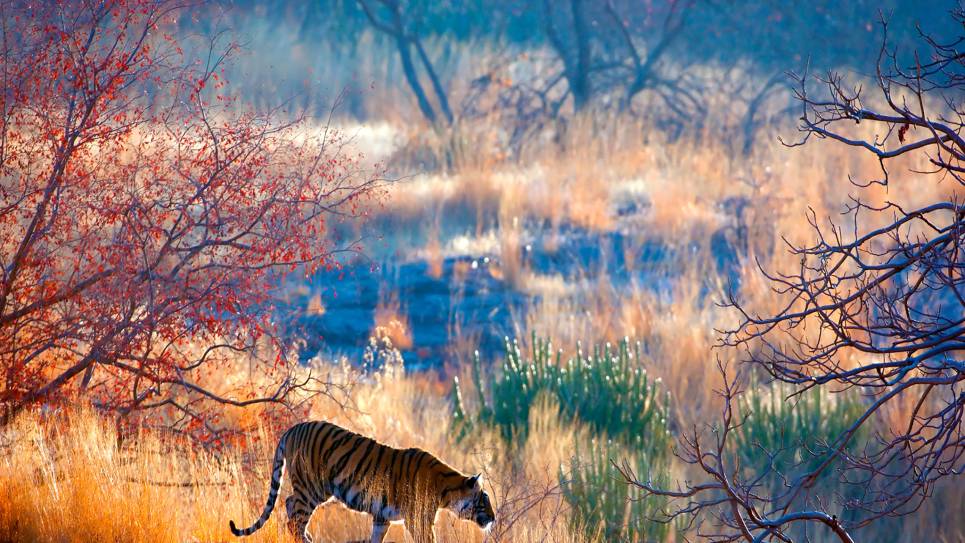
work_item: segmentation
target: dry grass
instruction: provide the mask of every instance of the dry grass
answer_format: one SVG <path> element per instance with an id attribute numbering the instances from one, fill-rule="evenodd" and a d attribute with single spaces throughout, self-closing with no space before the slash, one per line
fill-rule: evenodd
<path id="1" fill-rule="evenodd" d="M 260 426 L 250 431 L 248 442 L 217 452 L 193 449 L 190 444 L 145 430 L 120 442 L 112 421 L 82 409 L 44 413 L 38 410 L 22 416 L 0 434 L 0 541 L 124 542 L 129 541 L 217 541 L 234 540 L 226 528 L 229 518 L 243 525 L 257 517 L 266 494 L 276 431 Z M 495 503 L 504 517 L 519 517 L 515 524 L 489 539 L 500 541 L 579 541 L 568 535 L 565 511 L 555 493 L 544 498 L 534 510 L 523 511 L 524 502 L 514 502 L 520 489 L 555 485 L 556 470 L 529 470 L 517 476 L 504 443 L 491 436 L 477 436 L 472 445 L 456 446 L 449 432 L 449 406 L 439 382 L 428 376 L 381 372 L 353 388 L 353 406 L 345 410 L 338 401 L 318 399 L 311 407 L 311 417 L 332 421 L 398 447 L 420 446 L 466 472 L 486 472 L 491 492 L 507 501 Z M 309 528 L 317 541 L 341 542 L 368 539 L 372 519 L 334 503 L 318 508 Z M 558 458 L 567 459 L 570 431 L 543 425 L 519 465 L 537 467 L 551 443 Z M 441 510 L 435 530 L 440 541 L 481 542 L 483 534 L 475 526 Z M 284 530 L 284 508 L 278 505 L 268 524 L 253 536 L 250 541 L 292 542 Z M 411 541 L 402 525 L 391 528 L 388 541 Z M 290 487 L 284 483 L 280 505 Z M 342 375 L 344 380 L 354 380 L 358 375 Z M 354 372 L 343 365 L 339 371 Z"/>
<path id="2" fill-rule="evenodd" d="M 118 449 L 116 433 L 108 421 L 83 411 L 42 415 L 36 412 L 24 416 L 4 432 L 4 453 L 0 467 L 0 519 L 1 539 L 7 541 L 175 541 L 225 539 L 228 534 L 224 519 L 254 513 L 245 496 L 252 489 L 244 483 L 245 466 L 238 456 L 221 461 L 213 456 L 196 453 L 147 432 L 128 441 L 132 444 Z M 280 540 L 275 520 L 258 540 Z M 252 469 L 265 473 L 264 466 L 251 465 Z M 179 484 L 198 485 L 180 489 Z"/>
<path id="3" fill-rule="evenodd" d="M 374 324 L 376 328 L 384 331 L 393 345 L 399 349 L 410 349 L 413 345 L 411 330 L 405 313 L 400 306 L 397 295 L 386 295 L 381 298 L 374 311 Z"/>
<path id="4" fill-rule="evenodd" d="M 120 442 L 112 421 L 82 409 L 51 412 L 33 411 L 20 417 L 0 435 L 0 541 L 100 542 L 157 541 L 232 541 L 226 521 L 249 522 L 259 513 L 267 488 L 270 457 L 277 432 L 261 426 L 253 430 L 247 443 L 217 453 L 193 449 L 189 444 L 145 430 Z M 501 520 L 488 541 L 554 541 L 563 543 L 596 541 L 572 530 L 565 505 L 553 490 L 559 468 L 571 462 L 574 442 L 587 439 L 586 429 L 560 424 L 557 407 L 545 399 L 530 413 L 530 436 L 515 454 L 494 436 L 482 434 L 462 445 L 454 443 L 449 432 L 449 405 L 437 382 L 425 375 L 378 373 L 354 388 L 355 409 L 344 409 L 334 401 L 316 401 L 310 416 L 333 421 L 399 447 L 420 446 L 464 471 L 484 471 Z M 953 504 L 965 499 L 961 485 L 945 484 L 919 514 L 908 518 L 898 529 L 902 534 L 934 533 L 938 541 L 960 541 L 965 532 L 959 521 L 942 515 L 942 504 Z M 372 520 L 333 502 L 316 510 L 309 528 L 316 541 L 335 542 L 366 540 Z M 480 530 L 442 510 L 437 517 L 436 534 L 440 542 L 483 542 Z M 255 542 L 293 542 L 284 529 L 284 508 L 278 507 L 265 527 L 248 540 Z M 394 525 L 387 541 L 411 542 L 402 525 Z M 708 383 L 690 383 L 692 391 Z M 282 490 L 282 501 L 288 489 L 287 481 Z M 873 531 L 861 534 L 873 540 Z"/>

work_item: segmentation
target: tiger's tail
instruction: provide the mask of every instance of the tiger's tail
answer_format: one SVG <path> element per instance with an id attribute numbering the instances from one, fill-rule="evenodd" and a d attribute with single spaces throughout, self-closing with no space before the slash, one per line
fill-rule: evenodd
<path id="1" fill-rule="evenodd" d="M 250 535 L 262 527 L 271 515 L 277 500 L 285 469 L 285 446 L 287 439 L 287 432 L 280 440 L 274 454 L 272 474 L 270 484 L 268 498 L 261 515 L 250 527 L 243 529 L 238 529 L 233 520 L 229 520 L 229 528 L 234 536 L 246 536 Z"/>

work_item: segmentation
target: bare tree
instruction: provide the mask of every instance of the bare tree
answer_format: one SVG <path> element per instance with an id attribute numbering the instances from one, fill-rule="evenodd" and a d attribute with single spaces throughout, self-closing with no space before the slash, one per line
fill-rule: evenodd
<path id="1" fill-rule="evenodd" d="M 544 0 L 542 6 L 546 34 L 563 64 L 563 75 L 568 83 L 568 92 L 573 98 L 573 110 L 580 111 L 588 105 L 593 91 L 590 80 L 590 73 L 593 68 L 590 49 L 591 45 L 585 4 L 584 0 L 570 0 L 569 5 L 569 27 L 572 38 L 563 34 L 554 18 L 554 14 L 559 6 Z"/>
<path id="2" fill-rule="evenodd" d="M 694 0 L 673 0 L 659 3 L 654 13 L 638 0 L 609 0 L 605 2 L 569 1 L 556 3 L 545 1 L 540 3 L 541 26 L 550 47 L 547 52 L 532 52 L 499 59 L 489 65 L 486 73 L 472 80 L 460 107 L 460 118 L 482 117 L 496 113 L 509 121 L 509 148 L 517 153 L 527 139 L 551 125 L 560 143 L 568 126 L 567 112 L 580 112 L 588 107 L 609 108 L 630 111 L 634 98 L 645 91 L 651 91 L 666 107 L 652 108 L 645 114 L 657 117 L 657 123 L 671 124 L 679 135 L 686 119 L 700 125 L 705 107 L 702 91 L 703 81 L 685 70 L 669 69 L 666 61 L 672 47 L 682 36 Z M 527 69 L 513 71 L 512 76 L 504 76 L 516 63 L 525 64 Z"/>
<path id="3" fill-rule="evenodd" d="M 747 106 L 741 121 L 741 128 L 743 135 L 741 151 L 744 156 L 749 156 L 757 139 L 757 134 L 761 126 L 761 112 L 766 104 L 769 97 L 781 88 L 784 81 L 784 74 L 780 71 L 776 71 L 755 89 L 747 100 Z"/>
<path id="4" fill-rule="evenodd" d="M 714 441 L 709 446 L 702 442 L 700 429 L 696 426 L 681 438 L 681 446 L 674 454 L 686 464 L 696 466 L 709 478 L 705 481 L 671 490 L 656 486 L 650 477 L 643 481 L 626 460 L 616 467 L 628 483 L 642 491 L 644 496 L 660 496 L 669 498 L 679 506 L 664 512 L 665 519 L 653 519 L 660 522 L 680 521 L 685 529 L 696 529 L 697 536 L 716 542 L 748 541 L 753 542 L 776 540 L 792 541 L 787 531 L 787 526 L 799 523 L 818 523 L 825 526 L 843 543 L 854 543 L 851 536 L 838 518 L 819 509 L 792 509 L 789 502 L 784 508 L 775 507 L 775 503 L 791 495 L 794 489 L 789 488 L 780 496 L 770 496 L 762 491 L 766 474 L 754 474 L 746 478 L 743 468 L 730 452 L 731 437 L 743 424 L 735 410 L 735 404 L 744 391 L 739 384 L 739 377 L 729 378 L 726 366 L 717 362 L 725 385 L 718 393 L 724 402 L 721 424 L 709 427 Z M 706 516 L 712 519 L 710 528 L 706 527 Z"/>
<path id="5" fill-rule="evenodd" d="M 648 89 L 658 89 L 664 98 L 671 109 L 695 105 L 697 101 L 696 96 L 681 78 L 674 79 L 662 74 L 659 68 L 670 48 L 681 36 L 687 19 L 688 10 L 694 3 L 690 0 L 671 0 L 661 7 L 665 12 L 658 25 L 632 19 L 626 15 L 644 11 L 643 5 L 633 1 L 616 3 L 612 0 L 602 3 L 588 3 L 584 0 L 572 0 L 564 6 L 543 0 L 542 7 L 545 31 L 550 44 L 562 63 L 561 77 L 566 81 L 575 111 L 580 111 L 590 104 L 595 95 L 612 93 L 615 89 L 623 89 L 617 102 L 622 110 L 628 109 L 634 97 Z"/>
<path id="6" fill-rule="evenodd" d="M 628 54 L 630 74 L 624 95 L 620 102 L 621 109 L 628 109 L 634 97 L 647 88 L 660 86 L 665 87 L 671 92 L 679 94 L 683 100 L 696 102 L 694 95 L 677 82 L 660 76 L 657 67 L 669 48 L 682 34 L 683 27 L 687 21 L 687 10 L 692 7 L 694 1 L 674 0 L 668 2 L 667 11 L 655 43 L 644 52 L 634 37 L 629 23 L 619 11 L 612 0 L 607 0 L 605 8 L 608 14 L 613 18 Z"/>
<path id="7" fill-rule="evenodd" d="M 359 5 L 374 28 L 389 35 L 395 40 L 407 82 L 416 97 L 420 110 L 427 120 L 433 124 L 440 122 L 440 114 L 447 124 L 452 124 L 454 119 L 445 90 L 418 35 L 408 27 L 404 17 L 406 13 L 399 0 L 377 0 L 373 2 L 365 0 L 358 0 Z M 429 100 L 428 96 L 419 80 L 418 73 L 410 51 L 414 48 L 433 88 L 439 110 L 438 112 Z M 383 12 L 384 17 L 380 17 L 379 11 Z"/>
<path id="8" fill-rule="evenodd" d="M 837 392 L 857 388 L 866 398 L 863 411 L 845 430 L 818 449 L 801 452 L 822 458 L 816 467 L 786 479 L 784 491 L 771 496 L 758 491 L 757 480 L 741 478 L 739 466 L 728 465 L 727 438 L 738 425 L 731 403 L 739 392 L 735 381 L 729 381 L 722 394 L 725 400 L 724 416 L 711 447 L 702 446 L 697 430 L 683 440 L 683 460 L 700 467 L 711 480 L 674 490 L 657 488 L 625 470 L 628 481 L 649 493 L 685 500 L 683 505 L 668 515 L 694 518 L 713 512 L 715 529 L 702 533 L 714 541 L 792 541 L 790 526 L 804 522 L 825 524 L 841 541 L 851 541 L 848 532 L 884 518 L 912 513 L 931 495 L 935 484 L 945 477 L 961 475 L 965 467 L 965 439 L 963 435 L 965 348 L 965 205 L 952 196 L 912 210 L 891 202 L 878 207 L 867 203 L 856 195 L 849 204 L 850 226 L 820 225 L 813 212 L 808 217 L 817 241 L 811 246 L 790 247 L 801 263 L 792 273 L 765 273 L 783 306 L 775 314 L 760 316 L 732 296 L 729 302 L 743 316 L 738 326 L 722 335 L 722 344 L 745 352 L 749 367 L 795 387 L 794 396 L 819 386 Z M 931 167 L 915 173 L 920 183 L 944 181 L 950 194 L 965 184 L 965 123 L 965 53 L 960 52 L 965 36 L 947 44 L 922 34 L 931 52 L 925 61 L 913 54 L 907 61 L 887 45 L 887 24 L 882 20 L 885 32 L 874 85 L 880 107 L 869 105 L 860 86 L 849 86 L 838 73 L 816 79 L 826 92 L 820 98 L 809 92 L 807 74 L 797 78 L 796 96 L 803 108 L 799 130 L 805 135 L 799 146 L 812 138 L 830 139 L 872 154 L 880 162 L 880 179 L 851 181 L 857 188 L 889 184 L 889 169 L 898 157 L 920 155 Z M 842 483 L 862 489 L 852 497 L 836 496 L 853 520 L 841 520 L 819 508 L 799 508 L 817 503 L 809 498 L 818 479 L 834 465 Z M 900 423 L 884 424 L 880 414 L 904 397 L 913 406 Z M 853 441 L 859 429 L 876 428 L 875 439 L 860 448 Z M 887 224 L 870 229 L 858 218 L 867 213 Z M 858 130 L 870 123 L 879 135 L 867 140 Z M 965 11 L 959 9 L 951 15 L 965 23 Z"/>

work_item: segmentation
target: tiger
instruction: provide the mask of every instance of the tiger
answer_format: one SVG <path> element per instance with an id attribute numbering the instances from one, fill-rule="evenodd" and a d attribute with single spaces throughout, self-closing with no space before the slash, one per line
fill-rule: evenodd
<path id="1" fill-rule="evenodd" d="M 402 520 L 416 543 L 434 543 L 433 524 L 438 509 L 447 508 L 461 518 L 473 521 L 487 532 L 496 520 L 491 500 L 483 488 L 481 475 L 466 476 L 425 451 L 417 448 L 398 449 L 325 421 L 309 421 L 294 425 L 282 435 L 275 450 L 268 497 L 261 516 L 248 528 L 238 529 L 233 520 L 228 523 L 233 536 L 248 536 L 262 527 L 273 512 L 287 465 L 292 488 L 291 495 L 286 499 L 287 529 L 304 543 L 313 541 L 306 529 L 311 515 L 318 506 L 333 499 L 340 501 L 353 510 L 370 514 L 373 518 L 372 543 L 383 543 L 391 521 Z"/>

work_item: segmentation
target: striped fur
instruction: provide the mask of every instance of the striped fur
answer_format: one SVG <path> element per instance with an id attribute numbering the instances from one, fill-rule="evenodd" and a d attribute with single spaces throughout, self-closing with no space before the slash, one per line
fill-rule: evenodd
<path id="1" fill-rule="evenodd" d="M 432 527 L 437 508 L 449 508 L 462 518 L 471 519 L 485 529 L 496 519 L 488 495 L 482 490 L 480 477 L 463 475 L 421 449 L 396 449 L 327 422 L 314 421 L 296 424 L 282 435 L 275 452 L 268 499 L 260 517 L 248 528 L 238 529 L 232 520 L 228 525 L 235 536 L 247 536 L 262 527 L 272 513 L 286 468 L 290 476 L 293 491 L 286 501 L 289 530 L 306 542 L 311 541 L 306 531 L 308 521 L 315 508 L 333 498 L 342 502 L 352 509 L 370 514 L 374 517 L 372 543 L 382 543 L 390 521 L 404 520 L 416 543 L 430 543 L 434 541 Z"/>

